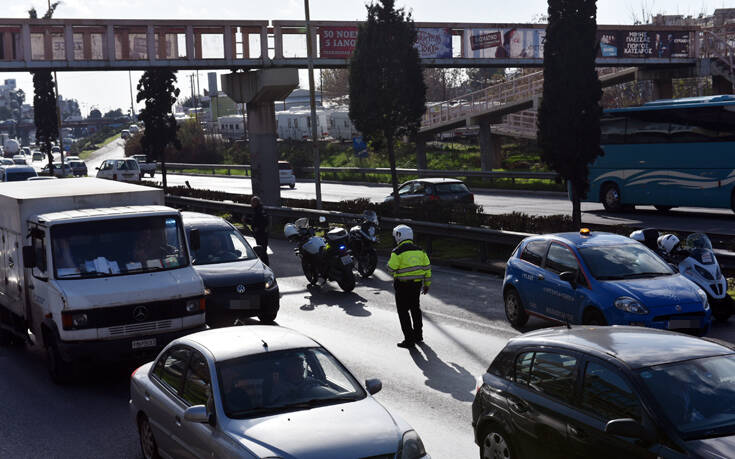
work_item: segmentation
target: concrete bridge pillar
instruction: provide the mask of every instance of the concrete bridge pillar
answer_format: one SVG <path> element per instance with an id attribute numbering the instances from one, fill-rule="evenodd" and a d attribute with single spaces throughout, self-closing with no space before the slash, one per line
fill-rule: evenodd
<path id="1" fill-rule="evenodd" d="M 481 170 L 488 171 L 501 168 L 502 162 L 502 155 L 500 137 L 496 135 L 492 135 L 490 123 L 488 120 L 482 120 L 479 124 L 479 139 L 481 166 Z"/>
<path id="2" fill-rule="evenodd" d="M 274 101 L 283 100 L 298 86 L 298 69 L 265 69 L 255 71 L 222 75 L 221 80 L 224 92 L 237 103 L 246 103 L 248 120 L 247 130 L 250 141 L 252 186 L 253 194 L 259 195 L 264 205 L 280 206 L 280 184 L 278 167 L 277 130 Z"/>
<path id="3" fill-rule="evenodd" d="M 733 94 L 733 83 L 728 80 L 724 77 L 719 75 L 712 75 L 712 88 L 713 94 Z"/>
<path id="4" fill-rule="evenodd" d="M 420 135 L 415 138 L 416 152 L 416 157 L 417 169 L 427 169 L 426 146 L 426 137 Z"/>
<path id="5" fill-rule="evenodd" d="M 654 100 L 663 99 L 671 99 L 674 97 L 673 92 L 673 83 L 671 78 L 662 78 L 653 80 L 653 90 Z"/>

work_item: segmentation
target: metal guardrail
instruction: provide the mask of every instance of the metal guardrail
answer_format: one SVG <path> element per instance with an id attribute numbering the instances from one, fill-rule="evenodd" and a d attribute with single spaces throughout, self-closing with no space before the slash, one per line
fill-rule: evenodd
<path id="1" fill-rule="evenodd" d="M 502 274 L 502 266 L 490 264 L 489 245 L 500 245 L 509 249 L 516 246 L 525 238 L 535 234 L 499 230 L 461 225 L 409 220 L 385 217 L 381 217 L 380 222 L 391 226 L 402 223 L 410 225 L 417 234 L 427 237 L 426 249 L 431 253 L 432 237 L 438 237 L 459 239 L 479 243 L 479 262 L 456 263 L 457 265 L 475 268 L 482 268 Z M 246 215 L 252 213 L 251 205 L 228 202 L 222 202 L 195 198 L 167 195 L 166 203 L 174 207 L 202 210 L 206 213 L 226 213 Z M 317 218 L 322 215 L 331 222 L 351 224 L 360 219 L 362 215 L 312 209 L 268 206 L 266 208 L 271 216 L 292 219 L 304 217 Z M 720 249 L 714 250 L 723 272 L 731 275 L 735 275 L 735 253 Z"/>
<path id="2" fill-rule="evenodd" d="M 459 170 L 443 170 L 398 168 L 395 172 L 399 175 L 414 175 L 424 177 L 474 177 L 490 179 L 538 179 L 557 180 L 558 174 L 554 172 L 524 172 L 502 171 L 497 172 L 489 171 Z M 231 176 L 231 170 L 246 170 L 246 177 L 251 169 L 251 165 L 205 164 L 171 163 L 166 163 L 167 170 L 176 171 L 199 169 L 212 170 L 212 176 Z M 390 168 L 368 168 L 346 167 L 321 167 L 320 172 L 325 173 L 377 174 L 391 174 Z M 308 167 L 301 170 L 313 173 L 314 168 Z M 216 174 L 216 170 L 227 170 L 227 174 Z"/>

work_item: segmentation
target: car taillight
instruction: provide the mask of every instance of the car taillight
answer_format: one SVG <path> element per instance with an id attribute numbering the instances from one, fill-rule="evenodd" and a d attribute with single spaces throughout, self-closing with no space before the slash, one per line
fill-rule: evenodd
<path id="1" fill-rule="evenodd" d="M 133 371 L 131 375 L 131 379 L 134 378 L 134 377 L 137 372 L 142 366 L 140 367 L 138 367 L 134 370 Z"/>
<path id="2" fill-rule="evenodd" d="M 428 199 L 431 201 L 438 201 L 440 199 L 438 195 L 429 195 Z"/>

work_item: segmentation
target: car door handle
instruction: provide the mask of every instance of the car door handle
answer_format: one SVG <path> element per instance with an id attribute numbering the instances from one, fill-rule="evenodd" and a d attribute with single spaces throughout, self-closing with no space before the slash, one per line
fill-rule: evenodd
<path id="1" fill-rule="evenodd" d="M 179 416 L 175 416 L 175 422 L 177 427 L 181 427 L 182 426 L 181 419 Z"/>
<path id="2" fill-rule="evenodd" d="M 515 412 L 519 414 L 527 413 L 531 409 L 523 400 L 517 399 L 513 397 L 508 399 L 509 407 Z"/>
<path id="3" fill-rule="evenodd" d="M 151 399 L 150 396 L 149 392 L 146 391 L 144 394 L 144 397 L 145 401 L 150 402 Z"/>
<path id="4" fill-rule="evenodd" d="M 567 429 L 569 434 L 574 436 L 578 438 L 582 438 L 586 437 L 586 435 L 585 431 L 572 424 L 567 424 Z"/>

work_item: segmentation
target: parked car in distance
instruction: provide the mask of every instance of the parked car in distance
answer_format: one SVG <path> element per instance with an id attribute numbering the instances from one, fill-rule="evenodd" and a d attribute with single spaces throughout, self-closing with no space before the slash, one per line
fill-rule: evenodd
<path id="1" fill-rule="evenodd" d="M 474 203 L 474 195 L 462 181 L 457 179 L 441 178 L 421 178 L 423 179 L 412 180 L 404 183 L 399 186 L 398 191 L 401 205 L 409 207 L 418 206 L 435 203 L 444 204 L 462 203 L 469 204 Z M 385 198 L 384 202 L 392 202 L 395 197 L 391 194 Z"/>
<path id="2" fill-rule="evenodd" d="M 27 147 L 21 147 L 21 153 L 26 156 L 30 156 L 31 155 L 31 151 L 30 147 L 25 146 Z"/>
<path id="3" fill-rule="evenodd" d="M 72 155 L 70 156 L 65 156 L 65 161 L 72 161 L 76 160 L 78 161 L 82 159 L 78 156 Z"/>
<path id="4" fill-rule="evenodd" d="M 74 173 L 72 168 L 69 163 L 64 163 L 63 168 L 60 162 L 53 163 L 54 168 L 53 172 L 53 176 L 58 177 L 73 177 Z M 42 175 L 51 175 L 50 169 L 47 163 L 42 169 L 41 172 Z"/>
<path id="5" fill-rule="evenodd" d="M 276 457 L 291 458 L 428 458 L 419 435 L 402 419 L 389 411 L 371 396 L 383 387 L 379 379 L 366 380 L 364 388 L 331 353 L 314 340 L 293 330 L 276 326 L 250 325 L 207 330 L 174 340 L 155 359 L 134 371 L 130 384 L 130 414 L 138 429 L 144 457 L 187 457 L 254 458 Z"/>
<path id="6" fill-rule="evenodd" d="M 27 165 L 27 163 L 25 155 L 20 154 L 12 156 L 12 159 L 15 165 Z"/>
<path id="7" fill-rule="evenodd" d="M 133 155 L 133 158 L 138 162 L 141 172 L 141 176 L 148 174 L 152 177 L 156 176 L 155 175 L 156 169 L 157 166 L 155 162 L 148 162 L 146 155 Z"/>
<path id="8" fill-rule="evenodd" d="M 199 249 L 192 251 L 193 265 L 208 290 L 206 318 L 209 326 L 219 326 L 232 325 L 236 320 L 256 316 L 264 323 L 273 323 L 279 310 L 279 288 L 273 271 L 262 262 L 257 252 L 264 249 L 258 246 L 254 250 L 234 226 L 222 218 L 195 212 L 182 212 L 183 223 L 188 235 L 193 230 L 198 230 L 200 239 Z"/>
<path id="9" fill-rule="evenodd" d="M 138 163 L 135 159 L 129 158 L 127 159 L 113 159 L 105 160 L 97 169 L 97 178 L 101 178 L 127 182 L 136 182 L 141 180 L 141 173 Z"/>
<path id="10" fill-rule="evenodd" d="M 624 458 L 716 458 L 735 457 L 735 349 L 732 344 L 667 331 L 625 326 L 599 327 L 577 326 L 540 330 L 512 338 L 483 375 L 472 406 L 472 426 L 483 458 L 499 457 L 590 458 L 601 459 Z"/>
<path id="11" fill-rule="evenodd" d="M 140 128 L 137 124 L 133 124 L 129 126 L 128 130 L 131 135 L 134 135 L 140 132 Z"/>
<path id="12" fill-rule="evenodd" d="M 67 163 L 71 168 L 74 176 L 87 176 L 88 170 L 86 163 L 82 160 L 76 159 L 68 159 Z"/>
<path id="13" fill-rule="evenodd" d="M 0 166 L 0 182 L 5 182 L 24 181 L 31 177 L 38 176 L 37 172 L 32 167 L 25 165 L 10 165 L 6 166 Z"/>
<path id="14" fill-rule="evenodd" d="M 129 130 L 125 129 L 121 131 L 121 138 L 123 139 L 127 139 L 131 137 L 130 132 Z"/>
<path id="15" fill-rule="evenodd" d="M 32 162 L 42 161 L 46 160 L 46 154 L 45 156 L 42 152 L 36 151 L 35 150 L 32 154 L 31 158 Z"/>
<path id="16" fill-rule="evenodd" d="M 54 153 L 60 153 L 61 150 L 60 150 L 59 146 L 52 146 L 51 150 L 53 154 Z"/>
<path id="17" fill-rule="evenodd" d="M 507 262 L 503 288 L 506 317 L 513 327 L 522 327 L 532 315 L 564 323 L 598 325 L 634 325 L 704 334 L 710 329 L 711 313 L 706 294 L 694 283 L 675 271 L 657 255 L 642 244 L 627 237 L 603 232 L 592 232 L 584 228 L 577 233 L 563 233 L 534 236 L 524 239 L 514 251 Z"/>
<path id="18" fill-rule="evenodd" d="M 0 158 L 0 166 L 15 165 L 15 162 L 10 158 Z"/>
<path id="19" fill-rule="evenodd" d="M 295 188 L 296 180 L 292 167 L 288 161 L 278 161 L 280 185 L 288 185 L 291 189 Z"/>

